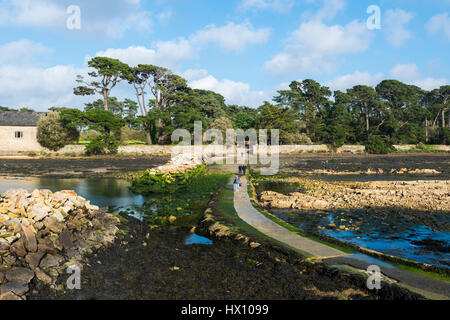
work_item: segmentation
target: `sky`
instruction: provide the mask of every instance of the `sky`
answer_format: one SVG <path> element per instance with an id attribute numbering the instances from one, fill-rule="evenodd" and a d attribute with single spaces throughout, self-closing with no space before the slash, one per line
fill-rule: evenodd
<path id="1" fill-rule="evenodd" d="M 274 96 L 278 90 L 286 89 L 291 81 L 311 78 L 335 90 L 344 90 L 358 84 L 375 86 L 384 79 L 395 79 L 430 90 L 450 83 L 450 0 L 200 0 L 0 0 L 0 106 L 23 107 L 44 111 L 53 106 L 83 108 L 85 103 L 102 97 L 79 97 L 72 94 L 77 74 L 86 75 L 89 71 L 86 61 L 95 56 L 113 57 L 134 66 L 140 63 L 166 67 L 187 79 L 191 87 L 216 91 L 225 97 L 227 103 L 257 107 Z M 135 97 L 129 85 L 123 83 L 112 90 L 112 95 L 122 99 Z"/>

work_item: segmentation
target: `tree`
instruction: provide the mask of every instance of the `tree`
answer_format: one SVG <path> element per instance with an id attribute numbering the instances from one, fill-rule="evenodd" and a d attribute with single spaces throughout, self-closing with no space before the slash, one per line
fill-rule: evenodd
<path id="1" fill-rule="evenodd" d="M 89 128 L 98 131 L 102 135 L 92 140 L 86 147 L 87 154 L 102 154 L 107 150 L 111 153 L 116 153 L 119 146 L 120 130 L 125 124 L 124 120 L 114 115 L 111 111 L 101 110 L 89 110 L 84 113 L 85 121 Z"/>
<path id="2" fill-rule="evenodd" d="M 280 129 L 280 142 L 283 144 L 287 144 L 292 143 L 291 136 L 292 133 L 298 133 L 300 130 L 298 120 L 298 114 L 296 110 L 289 108 L 285 108 L 279 105 L 274 105 L 266 101 L 265 101 L 263 105 L 258 108 L 258 113 L 256 121 L 257 127 L 259 129 L 267 129 L 269 134 L 271 129 Z"/>
<path id="3" fill-rule="evenodd" d="M 357 85 L 352 88 L 347 90 L 347 94 L 349 95 L 351 106 L 353 110 L 359 110 L 359 113 L 363 115 L 365 120 L 365 128 L 366 138 L 369 142 L 370 132 L 370 117 L 381 110 L 381 103 L 378 95 L 374 88 L 368 86 L 362 85 Z"/>
<path id="4" fill-rule="evenodd" d="M 114 114 L 119 117 L 123 117 L 124 109 L 125 108 L 124 103 L 120 101 L 115 97 L 108 97 L 108 110 L 112 112 Z M 104 104 L 103 100 L 100 99 L 93 102 L 85 104 L 85 111 L 92 110 L 104 110 Z"/>
<path id="5" fill-rule="evenodd" d="M 88 73 L 88 75 L 96 80 L 89 82 L 85 81 L 83 76 L 79 75 L 77 77 L 77 82 L 85 85 L 74 88 L 74 94 L 83 96 L 88 95 L 93 95 L 97 93 L 103 96 L 104 110 L 109 111 L 108 104 L 108 98 L 110 95 L 111 91 L 121 80 L 130 76 L 130 67 L 126 64 L 116 59 L 105 57 L 95 57 L 88 62 L 88 66 L 96 70 Z"/>
<path id="6" fill-rule="evenodd" d="M 331 92 L 328 87 L 322 86 L 317 82 L 310 79 L 306 79 L 301 82 L 295 81 L 291 82 L 289 90 L 282 90 L 278 91 L 279 95 L 274 97 L 274 101 L 285 107 L 289 107 L 297 111 L 305 127 L 307 135 L 314 141 L 319 141 L 321 138 L 321 133 L 323 125 L 323 118 L 321 114 L 323 111 L 326 105 L 330 103 L 329 98 L 331 96 Z"/>
<path id="7" fill-rule="evenodd" d="M 230 119 L 226 117 L 223 117 L 215 119 L 211 124 L 210 124 L 208 129 L 215 129 L 220 131 L 225 142 L 226 136 L 226 131 L 229 129 L 233 129 L 233 127 L 232 123 Z"/>
<path id="8" fill-rule="evenodd" d="M 70 143 L 77 141 L 79 138 L 79 131 L 73 127 L 69 127 L 65 126 L 58 112 L 51 112 L 46 115 L 39 120 L 37 127 L 37 139 L 41 146 L 42 146 L 53 151 L 57 151 L 65 146 Z"/>

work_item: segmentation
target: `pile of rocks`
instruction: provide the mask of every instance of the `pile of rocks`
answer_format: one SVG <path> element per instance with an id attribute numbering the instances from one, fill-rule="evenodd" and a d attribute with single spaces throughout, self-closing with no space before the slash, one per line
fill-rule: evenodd
<path id="1" fill-rule="evenodd" d="M 265 191 L 261 193 L 260 198 L 261 205 L 272 208 L 326 210 L 343 209 L 366 209 L 383 210 L 386 208 L 392 208 L 419 211 L 450 211 L 450 181 L 442 180 L 396 181 L 352 182 L 340 182 L 330 183 L 319 181 L 312 183 L 306 179 L 292 178 L 287 178 L 285 182 L 297 182 L 303 185 L 308 185 L 307 191 L 303 193 L 296 192 L 286 195 L 271 191 Z"/>
<path id="2" fill-rule="evenodd" d="M 76 265 L 82 270 L 81 260 L 84 254 L 92 252 L 114 241 L 117 230 L 116 224 L 120 221 L 114 215 L 107 213 L 105 209 L 100 209 L 72 191 L 62 191 L 53 193 L 49 190 L 35 190 L 30 194 L 26 189 L 5 191 L 0 198 L 0 300 L 9 299 L 24 299 L 31 281 L 42 281 L 55 289 L 58 277 L 70 266 Z"/>

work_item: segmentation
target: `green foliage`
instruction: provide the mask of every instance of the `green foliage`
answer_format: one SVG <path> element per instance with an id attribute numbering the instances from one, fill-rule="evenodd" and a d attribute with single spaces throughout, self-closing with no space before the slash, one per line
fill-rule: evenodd
<path id="1" fill-rule="evenodd" d="M 193 179 L 207 174 L 208 168 L 206 164 L 202 164 L 192 169 L 189 169 L 184 172 L 174 173 L 160 173 L 162 172 L 153 173 L 149 169 L 139 178 L 133 181 L 130 188 L 133 192 L 142 194 L 157 193 L 175 193 L 188 188 Z"/>
<path id="2" fill-rule="evenodd" d="M 368 143 L 366 145 L 366 150 L 368 153 L 375 154 L 386 154 L 394 151 L 394 147 L 392 145 L 387 139 L 383 139 L 382 137 L 378 136 L 371 136 L 369 139 Z"/>
<path id="3" fill-rule="evenodd" d="M 195 222 L 196 218 L 200 214 L 211 197 L 218 189 L 228 181 L 230 175 L 218 174 L 208 174 L 208 169 L 206 165 L 202 164 L 193 169 L 189 170 L 184 173 L 166 174 L 159 173 L 151 174 L 149 170 L 145 171 L 142 176 L 132 182 L 130 189 L 135 193 L 148 194 L 154 194 L 151 200 L 147 201 L 144 206 L 144 217 L 145 221 L 158 225 L 175 224 L 180 225 L 184 225 Z"/>
<path id="4" fill-rule="evenodd" d="M 76 129 L 72 127 L 67 127 L 61 120 L 59 112 L 52 112 L 43 117 L 39 120 L 37 130 L 37 139 L 41 146 L 42 146 L 53 151 L 56 151 L 62 148 L 66 145 L 74 142 L 79 139 L 79 133 Z"/>

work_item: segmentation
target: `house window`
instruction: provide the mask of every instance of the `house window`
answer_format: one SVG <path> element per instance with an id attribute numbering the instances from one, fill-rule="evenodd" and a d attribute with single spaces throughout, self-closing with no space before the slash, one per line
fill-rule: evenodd
<path id="1" fill-rule="evenodd" d="M 23 135 L 24 136 L 22 131 L 16 131 L 15 134 L 15 138 L 21 139 L 22 137 L 23 139 Z"/>

